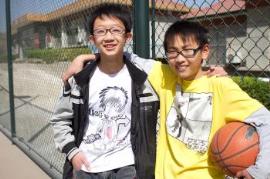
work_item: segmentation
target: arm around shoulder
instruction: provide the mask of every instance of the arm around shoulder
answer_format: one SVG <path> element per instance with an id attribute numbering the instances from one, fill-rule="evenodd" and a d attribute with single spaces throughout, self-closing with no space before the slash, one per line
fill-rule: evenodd
<path id="1" fill-rule="evenodd" d="M 152 59 L 148 59 L 142 58 L 137 55 L 132 53 L 133 54 L 130 54 L 126 52 L 125 51 L 125 55 L 129 55 L 132 63 L 136 64 L 135 65 L 146 73 L 148 74 L 153 67 L 154 64 L 158 62 Z"/>
<path id="2" fill-rule="evenodd" d="M 66 83 L 70 77 L 76 74 L 82 70 L 84 66 L 84 64 L 90 61 L 96 60 L 96 54 L 84 54 L 77 56 L 71 63 L 68 67 L 63 73 L 61 78 L 62 78 L 63 81 L 66 85 Z"/>

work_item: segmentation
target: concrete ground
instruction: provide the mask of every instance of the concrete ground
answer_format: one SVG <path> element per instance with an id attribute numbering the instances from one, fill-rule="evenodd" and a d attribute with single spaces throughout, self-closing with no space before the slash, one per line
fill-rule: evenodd
<path id="1" fill-rule="evenodd" d="M 44 162 L 48 162 L 52 167 L 58 171 L 61 171 L 66 157 L 58 151 L 56 149 L 53 138 L 53 130 L 49 122 L 54 110 L 54 107 L 57 102 L 62 86 L 62 82 L 60 78 L 62 73 L 66 68 L 68 64 L 67 62 L 61 62 L 49 64 L 43 64 L 22 62 L 13 64 L 13 74 L 14 96 L 15 113 L 16 133 L 16 137 L 25 144 L 31 148 L 35 153 L 43 158 Z M 0 63 L 0 126 L 8 130 L 12 129 L 11 128 L 10 120 L 9 103 L 8 67 L 7 63 Z M 4 154 L 3 153 L 0 146 L 0 155 Z M 0 174 L 2 171 L 2 166 L 0 166 Z M 34 177 L 29 177 L 27 178 L 31 179 Z M 2 179 L 1 174 L 0 175 L 0 179 Z M 7 179 L 13 179 L 12 177 Z"/>
<path id="2" fill-rule="evenodd" d="M 1 161 L 0 168 L 0 178 L 3 179 L 49 179 L 50 177 L 42 170 L 26 155 L 15 145 L 13 145 L 9 139 L 0 131 L 0 161 Z"/>

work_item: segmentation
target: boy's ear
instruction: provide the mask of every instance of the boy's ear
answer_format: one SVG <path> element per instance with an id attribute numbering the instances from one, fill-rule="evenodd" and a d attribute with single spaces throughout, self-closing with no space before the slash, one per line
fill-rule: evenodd
<path id="1" fill-rule="evenodd" d="M 95 44 L 94 36 L 93 35 L 89 35 L 89 41 L 93 44 Z"/>
<path id="2" fill-rule="evenodd" d="M 203 61 L 204 60 L 207 60 L 208 58 L 209 52 L 210 54 L 210 49 L 209 44 L 205 44 L 202 48 L 201 52 L 202 56 Z"/>
<path id="3" fill-rule="evenodd" d="M 128 32 L 130 33 L 126 33 L 126 42 L 130 42 L 132 39 L 132 33 Z"/>

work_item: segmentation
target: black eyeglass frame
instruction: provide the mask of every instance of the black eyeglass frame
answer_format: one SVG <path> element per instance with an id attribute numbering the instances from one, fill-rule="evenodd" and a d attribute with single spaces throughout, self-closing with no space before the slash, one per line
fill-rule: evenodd
<path id="1" fill-rule="evenodd" d="M 96 36 L 104 36 L 109 32 L 113 35 L 121 35 L 125 33 L 127 31 L 123 28 L 119 27 L 111 27 L 109 28 L 98 28 L 93 30 L 93 35 Z M 103 30 L 105 31 L 101 34 L 98 34 L 97 31 L 101 31 Z M 119 30 L 119 32 L 115 32 L 112 30 Z"/>
<path id="2" fill-rule="evenodd" d="M 199 50 L 201 50 L 203 46 L 200 46 L 194 49 L 189 48 L 191 49 L 183 49 L 180 51 L 175 50 L 171 51 L 166 51 L 166 54 L 167 60 L 175 59 L 180 55 L 181 55 L 185 58 L 191 58 L 195 57 L 195 56 Z M 182 53 L 186 51 L 192 51 L 192 54 L 188 55 L 184 53 Z M 170 57 L 169 58 L 170 54 L 171 53 L 176 53 L 176 54 Z"/>

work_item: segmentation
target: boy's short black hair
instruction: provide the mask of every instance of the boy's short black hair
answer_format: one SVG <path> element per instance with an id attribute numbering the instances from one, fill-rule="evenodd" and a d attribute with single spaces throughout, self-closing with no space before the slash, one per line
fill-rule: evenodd
<path id="1" fill-rule="evenodd" d="M 95 7 L 92 12 L 87 21 L 87 25 L 86 23 L 87 28 L 91 35 L 92 33 L 93 35 L 93 28 L 96 18 L 102 18 L 102 16 L 109 16 L 119 18 L 117 19 L 121 20 L 125 27 L 126 32 L 131 32 L 132 26 L 132 20 L 130 11 L 129 7 L 125 5 L 115 4 L 109 4 L 105 3 L 107 4 L 102 4 Z"/>
<path id="2" fill-rule="evenodd" d="M 177 21 L 171 25 L 168 29 L 165 34 L 164 42 L 163 43 L 165 51 L 169 50 L 168 49 L 168 42 L 171 42 L 175 36 L 180 36 L 183 40 L 184 41 L 188 38 L 192 37 L 198 44 L 198 45 L 202 47 L 204 45 L 209 43 L 208 38 L 208 31 L 206 28 L 199 24 L 200 23 L 189 21 L 183 20 L 181 21 Z"/>

